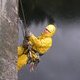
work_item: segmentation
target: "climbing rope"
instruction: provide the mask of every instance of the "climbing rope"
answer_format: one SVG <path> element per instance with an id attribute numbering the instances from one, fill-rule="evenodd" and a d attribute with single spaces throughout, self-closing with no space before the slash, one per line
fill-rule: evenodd
<path id="1" fill-rule="evenodd" d="M 20 2 L 22 13 L 23 18 L 24 22 L 24 28 L 26 28 L 27 24 L 26 25 L 26 20 L 23 8 L 22 1 L 20 0 Z"/>
<path id="2" fill-rule="evenodd" d="M 26 45 L 24 43 L 27 43 L 27 46 L 26 47 L 28 49 L 28 52 L 26 54 L 28 55 L 29 61 L 28 61 L 28 64 L 30 64 L 30 69 L 32 71 L 34 70 L 34 68 L 36 68 L 38 63 L 39 63 L 40 59 L 39 55 L 37 55 L 37 52 L 34 51 L 32 48 L 32 46 L 30 44 L 28 44 L 29 43 L 29 40 L 28 39 L 26 39 L 25 35 L 27 32 L 29 32 L 28 27 L 27 27 L 26 18 L 25 18 L 24 9 L 23 9 L 22 1 L 20 0 L 21 11 L 22 10 L 23 21 L 24 20 L 24 30 L 25 30 L 25 34 L 22 35 L 24 36 L 24 41 L 23 41 L 23 45 Z M 34 55 L 36 55 L 34 56 Z M 36 56 L 36 57 L 35 57 Z"/>

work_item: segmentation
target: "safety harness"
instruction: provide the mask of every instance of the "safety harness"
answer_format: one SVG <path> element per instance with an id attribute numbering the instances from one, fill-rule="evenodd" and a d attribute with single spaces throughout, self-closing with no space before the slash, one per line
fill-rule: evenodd
<path id="1" fill-rule="evenodd" d="M 24 38 L 23 43 L 24 50 L 23 54 L 26 54 L 28 57 L 28 63 L 26 63 L 30 65 L 30 71 L 34 71 L 35 70 L 37 66 L 40 61 L 40 57 L 38 52 L 32 48 L 32 46 L 29 42 L 28 38 L 26 38 L 28 39 Z"/>

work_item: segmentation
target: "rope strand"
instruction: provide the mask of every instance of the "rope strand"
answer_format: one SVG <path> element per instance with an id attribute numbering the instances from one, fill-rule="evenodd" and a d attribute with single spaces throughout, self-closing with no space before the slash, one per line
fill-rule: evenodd
<path id="1" fill-rule="evenodd" d="M 22 12 L 24 23 L 24 28 L 26 28 L 27 24 L 26 25 L 26 20 L 23 8 L 22 1 L 20 0 L 20 3 Z"/>

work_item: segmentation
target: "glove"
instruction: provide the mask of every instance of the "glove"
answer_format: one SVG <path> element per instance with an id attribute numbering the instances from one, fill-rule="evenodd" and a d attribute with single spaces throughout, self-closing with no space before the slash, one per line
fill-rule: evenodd
<path id="1" fill-rule="evenodd" d="M 29 38 L 32 34 L 29 29 L 26 28 L 25 31 L 25 36 L 23 42 L 23 47 L 25 48 L 26 47 L 27 48 L 29 44 Z"/>
<path id="2" fill-rule="evenodd" d="M 23 42 L 23 47 L 26 48 L 28 47 L 29 43 L 28 39 L 24 39 Z"/>

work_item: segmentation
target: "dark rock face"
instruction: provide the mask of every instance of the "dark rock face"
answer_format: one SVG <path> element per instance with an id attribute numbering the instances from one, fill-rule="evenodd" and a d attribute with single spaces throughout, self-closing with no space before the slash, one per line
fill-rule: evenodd
<path id="1" fill-rule="evenodd" d="M 22 2 L 25 15 L 26 19 L 27 22 L 31 20 L 32 20 L 32 17 L 33 19 L 35 15 L 39 15 L 37 16 L 38 20 L 40 16 L 41 19 L 44 15 L 45 13 L 47 17 L 47 15 L 48 15 L 52 17 L 56 16 L 63 17 L 67 19 L 71 19 L 72 18 L 77 16 L 75 15 L 79 16 L 80 12 L 80 5 L 78 4 L 80 4 L 79 0 L 21 0 Z M 21 9 L 21 5 L 19 8 L 19 15 L 21 18 L 22 19 L 23 19 Z M 39 13 L 43 12 L 42 13 L 42 14 Z"/>
<path id="2" fill-rule="evenodd" d="M 18 1 L 19 0 L 0 0 L 0 80 L 17 80 L 17 72 L 16 68 L 17 54 L 17 46 L 18 34 L 17 19 L 17 15 L 18 17 L 17 12 L 18 12 L 17 9 L 18 3 L 17 5 Z"/>

